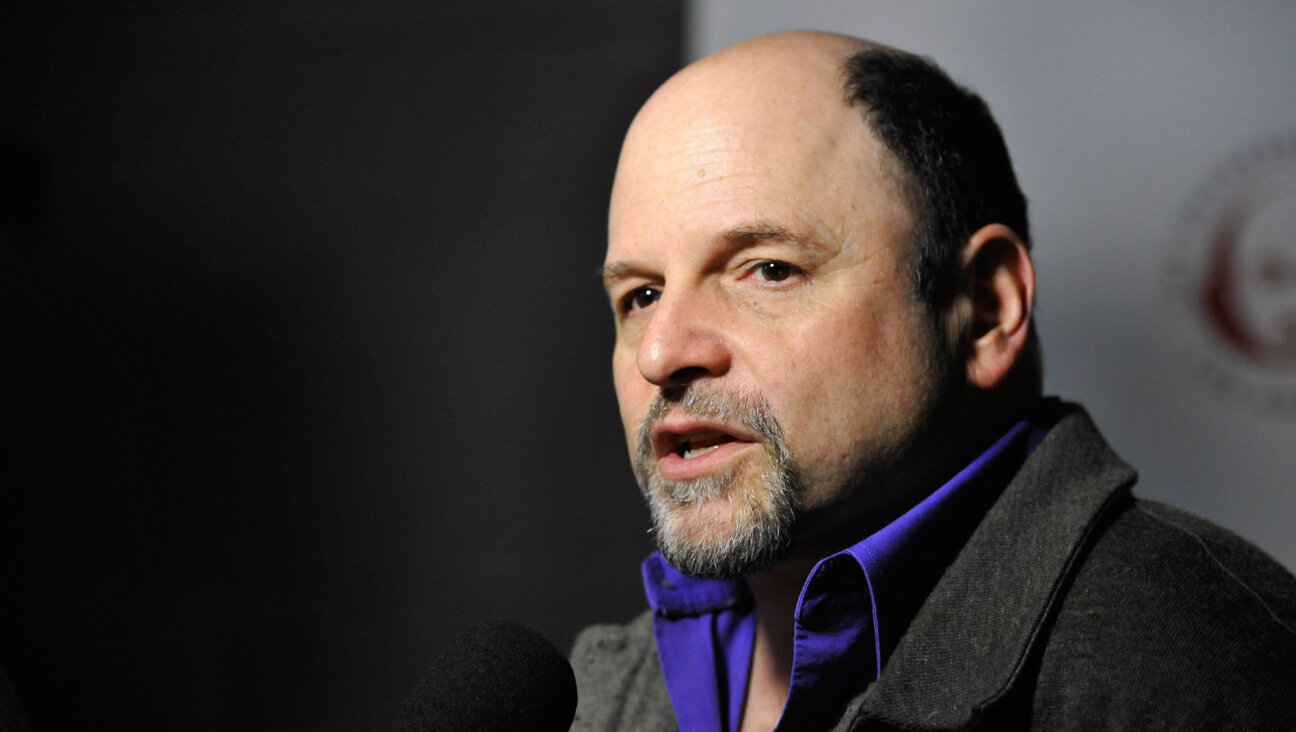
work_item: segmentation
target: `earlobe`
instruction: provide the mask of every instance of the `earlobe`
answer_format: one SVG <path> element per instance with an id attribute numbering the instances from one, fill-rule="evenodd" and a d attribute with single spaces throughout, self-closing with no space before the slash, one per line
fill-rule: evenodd
<path id="1" fill-rule="evenodd" d="M 966 294 L 970 303 L 970 321 L 968 325 L 967 373 L 970 384 L 984 390 L 994 389 L 1004 383 L 1026 351 L 1031 328 L 1035 288 L 1035 273 L 1030 254 L 1026 246 L 1012 229 L 1000 224 L 990 224 L 975 232 L 964 246 L 962 261 Z"/>

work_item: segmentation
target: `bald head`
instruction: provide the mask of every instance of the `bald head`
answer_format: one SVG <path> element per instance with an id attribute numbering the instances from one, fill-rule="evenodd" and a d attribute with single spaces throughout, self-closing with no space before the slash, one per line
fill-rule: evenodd
<path id="1" fill-rule="evenodd" d="M 808 95 L 821 95 L 823 100 L 841 103 L 843 99 L 841 76 L 844 60 L 861 51 L 889 49 L 864 40 L 836 34 L 813 32 L 789 32 L 754 38 L 723 49 L 688 66 L 665 83 L 653 98 L 694 83 L 708 83 L 712 92 L 720 93 L 729 99 L 741 99 L 777 101 L 800 90 Z"/>
<path id="2" fill-rule="evenodd" d="M 720 51 L 685 68 L 660 87 L 635 118 L 625 140 L 613 191 L 610 221 L 613 231 L 623 230 L 626 210 L 650 210 L 666 189 L 687 205 L 688 197 L 722 185 L 731 189 L 724 200 L 747 211 L 716 212 L 720 219 L 765 218 L 762 205 L 821 197 L 828 191 L 841 195 L 843 205 L 835 209 L 798 210 L 794 213 L 809 234 L 838 245 L 872 221 L 855 221 L 860 210 L 850 192 L 866 195 L 879 185 L 893 192 L 904 175 L 843 94 L 842 62 L 853 54 L 879 47 L 841 35 L 801 32 L 757 38 Z"/>

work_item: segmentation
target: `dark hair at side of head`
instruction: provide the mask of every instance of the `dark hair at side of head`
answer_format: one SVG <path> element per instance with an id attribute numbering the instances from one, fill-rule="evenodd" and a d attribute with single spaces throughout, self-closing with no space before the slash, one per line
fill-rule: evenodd
<path id="1" fill-rule="evenodd" d="M 886 49 L 870 49 L 849 57 L 844 66 L 846 101 L 863 105 L 866 122 L 901 164 L 917 218 L 915 240 L 918 255 L 913 275 L 918 296 L 938 309 L 947 305 L 952 293 L 952 263 L 964 242 L 979 228 L 993 222 L 1008 226 L 1030 247 L 1025 199 L 1017 183 L 1003 136 L 981 97 L 957 85 L 931 60 Z"/>
<path id="2" fill-rule="evenodd" d="M 936 311 L 944 311 L 956 292 L 956 259 L 963 245 L 976 230 L 995 222 L 1010 227 L 1029 249 L 1031 245 L 1026 200 L 1018 184 L 1004 139 L 985 102 L 976 94 L 958 85 L 930 59 L 887 49 L 870 49 L 848 57 L 843 67 L 846 102 L 862 104 L 864 120 L 900 163 L 906 192 L 917 218 L 913 235 L 916 254 L 912 275 L 916 295 Z M 1032 323 L 1026 354 L 1007 388 L 1024 396 L 1038 395 L 1042 389 L 1042 359 L 1037 333 Z"/>

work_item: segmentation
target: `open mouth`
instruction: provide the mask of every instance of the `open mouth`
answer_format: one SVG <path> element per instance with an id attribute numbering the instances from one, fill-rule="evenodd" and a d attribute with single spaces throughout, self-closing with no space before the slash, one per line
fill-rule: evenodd
<path id="1" fill-rule="evenodd" d="M 748 449 L 758 445 L 760 438 L 749 434 L 739 426 L 731 426 L 722 422 L 693 418 L 686 415 L 669 415 L 655 426 L 651 435 L 652 447 L 656 459 L 655 466 L 663 479 L 673 481 L 690 480 L 734 468 Z"/>
<path id="2" fill-rule="evenodd" d="M 723 444 L 735 441 L 735 438 L 731 435 L 716 431 L 699 431 L 678 436 L 674 451 L 676 455 L 687 460 L 696 458 L 706 454 L 718 448 Z"/>

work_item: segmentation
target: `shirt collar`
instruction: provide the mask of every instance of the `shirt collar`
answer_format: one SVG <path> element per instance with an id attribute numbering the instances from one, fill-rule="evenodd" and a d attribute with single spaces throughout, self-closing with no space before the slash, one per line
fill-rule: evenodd
<path id="1" fill-rule="evenodd" d="M 734 608 L 750 599 L 745 583 L 741 579 L 727 580 L 701 579 L 690 577 L 679 572 L 669 565 L 659 552 L 654 552 L 641 566 L 643 582 L 650 606 L 656 615 L 668 617 L 696 615 Z"/>

